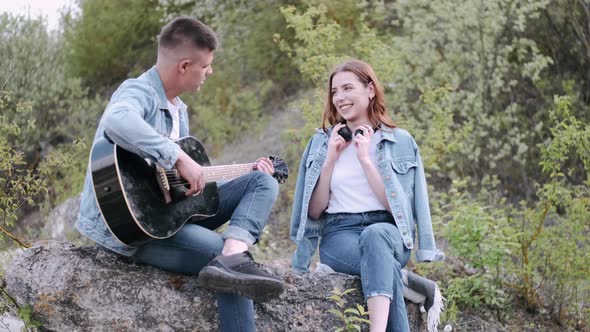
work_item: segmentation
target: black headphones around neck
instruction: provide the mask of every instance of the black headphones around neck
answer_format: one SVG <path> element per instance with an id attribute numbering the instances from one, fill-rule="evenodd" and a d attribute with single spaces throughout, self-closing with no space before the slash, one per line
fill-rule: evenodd
<path id="1" fill-rule="evenodd" d="M 348 126 L 345 126 L 338 131 L 338 134 L 344 138 L 345 142 L 347 142 L 351 141 L 353 137 L 355 136 L 359 134 L 363 135 L 363 131 L 359 129 L 355 130 L 354 136 L 352 134 L 352 132 Z M 375 132 L 379 129 L 381 125 L 379 124 L 373 128 L 374 132 Z M 346 122 L 344 119 L 341 123 L 345 124 Z"/>

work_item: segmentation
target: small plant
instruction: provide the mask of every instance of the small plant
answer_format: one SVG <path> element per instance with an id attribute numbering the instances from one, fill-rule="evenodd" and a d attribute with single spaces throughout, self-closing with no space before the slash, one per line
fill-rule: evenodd
<path id="1" fill-rule="evenodd" d="M 42 323 L 34 319 L 33 308 L 28 304 L 23 306 L 19 306 L 15 299 L 9 294 L 5 291 L 3 283 L 0 287 L 0 311 L 4 313 L 9 312 L 19 318 L 23 322 L 24 326 L 20 331 L 36 331 L 38 327 L 42 327 Z"/>
<path id="2" fill-rule="evenodd" d="M 27 306 L 20 307 L 18 310 L 18 316 L 23 322 L 25 326 L 24 327 L 28 329 L 36 328 L 41 326 L 43 324 L 42 323 L 34 319 L 32 307 L 29 305 L 25 305 Z"/>
<path id="3" fill-rule="evenodd" d="M 365 310 L 363 306 L 359 304 L 356 304 L 356 308 L 345 308 L 346 302 L 344 298 L 345 295 L 356 290 L 357 289 L 353 288 L 342 291 L 337 288 L 331 291 L 332 295 L 328 299 L 332 300 L 337 307 L 327 310 L 336 316 L 341 320 L 343 325 L 337 328 L 333 331 L 337 332 L 352 331 L 361 331 L 361 327 L 363 323 L 370 324 L 369 320 L 362 317 L 368 317 L 369 312 Z"/>

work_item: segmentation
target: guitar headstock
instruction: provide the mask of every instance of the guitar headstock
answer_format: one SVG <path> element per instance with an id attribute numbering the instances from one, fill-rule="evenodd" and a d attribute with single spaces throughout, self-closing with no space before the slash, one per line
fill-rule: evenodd
<path id="1" fill-rule="evenodd" d="M 285 181 L 288 177 L 288 168 L 281 157 L 271 156 L 268 158 L 272 161 L 274 169 L 274 172 L 272 176 L 279 182 L 277 183 L 284 183 Z"/>

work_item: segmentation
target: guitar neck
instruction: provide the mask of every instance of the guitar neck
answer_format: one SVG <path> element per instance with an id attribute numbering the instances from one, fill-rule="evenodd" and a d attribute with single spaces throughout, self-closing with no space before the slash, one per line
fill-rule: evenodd
<path id="1" fill-rule="evenodd" d="M 205 183 L 215 182 L 221 180 L 231 180 L 256 170 L 256 163 L 249 163 L 245 164 L 224 165 L 218 166 L 211 166 L 203 167 L 205 179 Z"/>

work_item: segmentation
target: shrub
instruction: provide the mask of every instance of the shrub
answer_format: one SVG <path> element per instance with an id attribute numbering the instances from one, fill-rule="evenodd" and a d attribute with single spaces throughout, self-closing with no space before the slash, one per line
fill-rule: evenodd
<path id="1" fill-rule="evenodd" d="M 5 60 L 0 65 L 0 80 L 3 91 L 9 91 L 13 104 L 17 106 L 17 101 L 26 101 L 32 111 L 18 111 L 18 107 L 6 107 L 2 113 L 7 123 L 14 123 L 19 129 L 19 135 L 8 138 L 8 144 L 12 146 L 20 145 L 24 167 L 33 171 L 38 171 L 44 158 L 55 149 L 62 149 L 67 153 L 74 141 L 83 138 L 90 138 L 98 116 L 106 103 L 96 97 L 91 97 L 87 89 L 82 87 L 80 79 L 68 76 L 66 72 L 63 40 L 60 34 L 52 35 L 47 32 L 45 22 L 40 18 L 32 18 L 0 14 L 0 57 Z M 83 157 L 82 162 L 77 158 L 52 175 L 51 184 L 61 181 L 51 192 L 52 200 L 59 196 L 69 196 L 81 191 L 81 181 L 87 158 Z M 26 136 L 26 144 L 18 140 Z M 75 170 L 72 163 L 79 164 Z"/>
<path id="2" fill-rule="evenodd" d="M 0 185 L 3 189 L 0 193 L 0 234 L 17 242 L 20 246 L 27 247 L 28 243 L 11 234 L 10 229 L 19 218 L 23 206 L 34 206 L 42 195 L 48 192 L 49 177 L 58 169 L 71 161 L 77 150 L 83 148 L 83 143 L 76 141 L 69 152 L 55 151 L 47 155 L 36 170 L 27 169 L 23 149 L 27 141 L 25 129 L 32 130 L 36 127 L 34 121 L 29 121 L 26 128 L 22 128 L 17 122 L 10 120 L 5 114 L 10 112 L 26 119 L 32 112 L 31 104 L 26 102 L 20 102 L 13 99 L 10 93 L 0 90 Z"/>
<path id="3" fill-rule="evenodd" d="M 82 0 L 80 4 L 80 11 L 78 15 L 68 11 L 64 16 L 64 35 L 66 43 L 66 59 L 69 75 L 73 77 L 80 77 L 86 86 L 96 92 L 100 91 L 105 87 L 109 87 L 131 76 L 136 76 L 153 65 L 156 59 L 157 41 L 157 36 L 163 23 L 163 12 L 157 0 Z"/>

